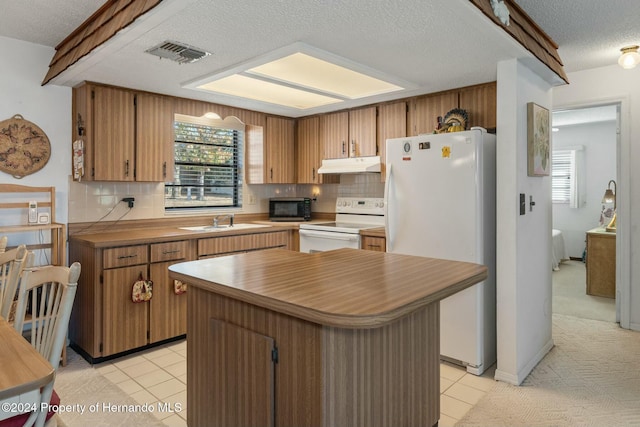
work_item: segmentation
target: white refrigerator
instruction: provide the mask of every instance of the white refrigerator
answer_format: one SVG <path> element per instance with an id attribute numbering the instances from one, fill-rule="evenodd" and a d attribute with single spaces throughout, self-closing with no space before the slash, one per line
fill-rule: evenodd
<path id="1" fill-rule="evenodd" d="M 386 145 L 385 222 L 388 252 L 478 263 L 488 266 L 488 279 L 443 300 L 440 305 L 440 351 L 442 359 L 465 366 L 470 373 L 479 375 L 496 362 L 495 222 L 495 135 L 489 134 L 482 128 L 473 128 L 468 131 L 388 139 Z"/>

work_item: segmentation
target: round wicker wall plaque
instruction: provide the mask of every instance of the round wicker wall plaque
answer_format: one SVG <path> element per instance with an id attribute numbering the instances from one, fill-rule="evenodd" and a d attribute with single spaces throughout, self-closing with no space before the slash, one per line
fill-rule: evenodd
<path id="1" fill-rule="evenodd" d="M 25 119 L 20 115 L 16 115 L 11 118 L 0 122 L 0 170 L 13 176 L 16 178 L 20 178 L 38 171 L 46 165 L 51 155 L 51 146 L 48 138 L 44 132 L 35 124 Z"/>

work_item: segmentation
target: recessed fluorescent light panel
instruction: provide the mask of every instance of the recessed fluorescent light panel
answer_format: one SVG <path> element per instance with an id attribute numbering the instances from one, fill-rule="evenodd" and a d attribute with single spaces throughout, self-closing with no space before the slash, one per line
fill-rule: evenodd
<path id="1" fill-rule="evenodd" d="M 302 53 L 295 53 L 286 57 L 249 69 L 247 73 L 261 76 L 285 83 L 302 87 L 351 99 L 356 99 L 401 90 L 401 87 L 346 68 L 324 60 Z"/>
<path id="2" fill-rule="evenodd" d="M 276 55 L 273 53 L 265 56 L 262 61 L 252 61 L 244 66 L 238 66 L 217 76 L 206 77 L 192 84 L 194 88 L 304 110 L 345 101 L 385 94 L 406 89 L 398 85 L 370 75 L 379 73 L 373 71 L 369 74 L 362 66 L 321 51 L 303 48 L 293 51 L 289 49 Z M 349 64 L 347 68 L 337 63 Z M 316 52 L 317 56 L 307 52 Z"/>
<path id="3" fill-rule="evenodd" d="M 334 98 L 262 80 L 239 74 L 235 74 L 200 86 L 198 88 L 215 92 L 236 96 L 301 109 L 306 109 L 334 103 L 341 102 L 341 99 Z"/>

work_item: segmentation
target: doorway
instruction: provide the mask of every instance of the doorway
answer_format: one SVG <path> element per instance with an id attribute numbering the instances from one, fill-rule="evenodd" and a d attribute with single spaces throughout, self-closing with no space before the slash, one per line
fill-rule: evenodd
<path id="1" fill-rule="evenodd" d="M 562 259 L 552 273 L 553 294 L 553 312 L 583 318 L 613 322 L 620 321 L 616 308 L 615 276 L 616 252 L 607 248 L 597 251 L 593 249 L 590 259 L 587 250 L 587 232 L 593 248 L 593 233 L 604 229 L 609 223 L 615 208 L 614 202 L 603 202 L 603 196 L 611 181 L 615 182 L 618 175 L 617 153 L 619 145 L 620 113 L 620 103 L 607 104 L 553 111 L 552 120 L 553 132 L 552 137 L 554 154 L 559 160 L 554 163 L 553 192 L 552 222 L 554 231 L 554 257 Z M 599 272 L 603 271 L 602 265 L 611 265 L 613 285 L 609 292 L 594 291 L 594 283 L 603 284 L 603 279 L 592 274 L 597 262 Z M 615 240 L 615 233 L 606 233 L 596 236 Z M 591 274 L 587 277 L 588 262 Z M 610 247 L 615 248 L 614 240 Z M 558 255 L 555 251 L 564 252 Z M 565 168 L 560 170 L 563 163 Z"/>

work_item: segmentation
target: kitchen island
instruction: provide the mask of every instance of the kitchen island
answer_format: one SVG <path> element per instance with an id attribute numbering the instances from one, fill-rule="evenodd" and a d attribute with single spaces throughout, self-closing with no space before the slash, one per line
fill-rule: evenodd
<path id="1" fill-rule="evenodd" d="M 487 268 L 476 264 L 369 251 L 346 249 L 310 254 L 275 249 L 176 264 L 170 267 L 170 277 L 188 283 L 187 346 L 187 419 L 189 425 L 232 426 L 236 425 L 283 426 L 434 426 L 439 420 L 439 300 L 487 278 Z"/>

